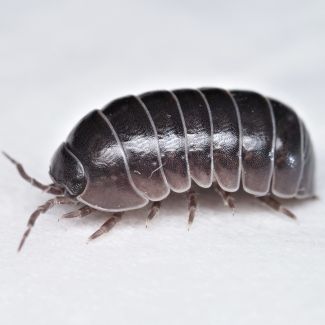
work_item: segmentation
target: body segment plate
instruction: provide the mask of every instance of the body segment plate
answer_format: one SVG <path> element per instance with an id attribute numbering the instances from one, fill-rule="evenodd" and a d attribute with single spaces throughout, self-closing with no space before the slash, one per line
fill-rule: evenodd
<path id="1" fill-rule="evenodd" d="M 223 190 L 231 192 L 237 191 L 240 185 L 241 167 L 241 135 L 239 114 L 238 109 L 230 93 L 224 90 L 215 88 L 204 88 L 200 89 L 206 98 L 210 108 L 213 127 L 213 164 L 217 182 Z"/>
<path id="2" fill-rule="evenodd" d="M 294 197 L 297 193 L 302 173 L 303 165 L 303 141 L 301 124 L 295 112 L 283 104 L 275 100 L 271 99 L 270 102 L 273 108 L 276 126 L 276 137 L 275 152 L 274 171 L 272 187 L 272 191 L 276 196 L 286 198 Z"/>
<path id="3" fill-rule="evenodd" d="M 198 90 L 184 89 L 173 91 L 179 101 L 181 110 L 183 114 L 187 131 L 188 158 L 191 177 L 200 187 L 210 187 L 212 183 L 212 125 L 211 116 L 208 105 L 202 93 Z"/>
<path id="4" fill-rule="evenodd" d="M 100 111 L 93 111 L 85 117 L 81 121 L 70 134 L 67 140 L 70 149 L 78 158 L 82 164 L 86 174 L 87 182 L 86 189 L 77 197 L 80 201 L 99 210 L 112 211 L 123 211 L 131 209 L 139 208 L 147 204 L 148 200 L 140 194 L 132 183 L 126 163 L 124 153 L 111 126 L 107 122 Z"/>
<path id="5" fill-rule="evenodd" d="M 172 190 L 176 192 L 183 192 L 189 189 L 191 183 L 187 158 L 187 153 L 184 121 L 181 114 L 178 102 L 174 94 L 168 91 L 156 91 L 147 93 L 141 95 L 140 98 L 146 107 L 154 122 L 157 133 L 162 165 L 168 183 Z"/>
<path id="6" fill-rule="evenodd" d="M 274 118 L 271 105 L 266 98 L 256 93 L 247 91 L 231 91 L 238 106 L 241 120 L 243 141 L 242 142 L 242 181 L 244 190 L 249 193 L 259 196 L 266 195 L 269 191 L 273 170 L 275 135 L 275 129 Z"/>
<path id="7" fill-rule="evenodd" d="M 154 201 L 164 199 L 169 193 L 169 189 L 162 168 L 159 152 L 158 141 L 154 126 L 149 114 L 141 101 L 135 96 L 126 96 L 118 99 L 110 103 L 103 108 L 103 113 L 110 121 L 117 134 L 125 152 L 131 176 L 136 187 L 149 199 Z"/>

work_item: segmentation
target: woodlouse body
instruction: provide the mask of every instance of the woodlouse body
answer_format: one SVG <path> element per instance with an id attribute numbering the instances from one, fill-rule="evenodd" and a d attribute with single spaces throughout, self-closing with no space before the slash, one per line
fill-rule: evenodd
<path id="1" fill-rule="evenodd" d="M 100 110 L 92 111 L 80 121 L 54 155 L 50 169 L 50 174 L 55 184 L 63 187 L 70 196 L 90 207 L 99 210 L 114 212 L 136 209 L 144 206 L 150 201 L 161 201 L 172 191 L 180 193 L 190 190 L 192 180 L 201 187 L 207 188 L 216 182 L 224 192 L 236 192 L 241 186 L 248 193 L 260 197 L 270 194 L 282 198 L 305 198 L 313 196 L 314 160 L 312 145 L 306 128 L 295 112 L 280 102 L 249 91 L 227 91 L 215 88 L 203 88 L 198 90 L 192 89 L 184 89 L 172 91 L 155 91 L 136 96 L 126 96 L 113 101 Z"/>

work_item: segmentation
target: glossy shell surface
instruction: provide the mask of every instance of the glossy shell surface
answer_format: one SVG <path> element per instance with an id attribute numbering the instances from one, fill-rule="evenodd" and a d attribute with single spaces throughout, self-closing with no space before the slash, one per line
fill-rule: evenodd
<path id="1" fill-rule="evenodd" d="M 101 110 L 94 110 L 80 121 L 56 153 L 52 162 L 50 173 L 55 181 L 64 185 L 70 194 L 87 205 L 106 211 L 122 211 L 135 209 L 144 206 L 150 201 L 158 201 L 164 199 L 172 191 L 179 193 L 189 190 L 193 181 L 200 187 L 208 188 L 216 181 L 224 191 L 237 192 L 241 186 L 246 192 L 256 196 L 263 196 L 270 193 L 281 198 L 305 198 L 313 195 L 314 154 L 309 135 L 303 123 L 294 111 L 283 103 L 250 91 L 228 91 L 217 88 L 204 88 L 200 89 L 183 89 L 171 91 L 162 90 L 145 93 L 138 96 L 126 96 L 112 101 Z"/>

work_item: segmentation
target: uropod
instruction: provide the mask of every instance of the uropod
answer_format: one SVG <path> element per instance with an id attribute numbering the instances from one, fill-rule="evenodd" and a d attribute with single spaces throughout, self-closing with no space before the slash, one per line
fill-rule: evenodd
<path id="1" fill-rule="evenodd" d="M 94 239 L 108 231 L 121 219 L 123 212 L 138 209 L 151 204 L 147 220 L 152 219 L 160 209 L 161 201 L 167 197 L 171 191 L 178 193 L 187 192 L 189 213 L 188 224 L 193 222 L 197 204 L 197 196 L 192 187 L 193 182 L 203 188 L 214 188 L 227 206 L 234 208 L 233 193 L 242 189 L 274 209 L 294 218 L 294 214 L 279 203 L 278 199 L 306 199 L 314 196 L 314 169 L 315 161 L 311 140 L 303 122 L 291 108 L 276 100 L 251 91 L 228 91 L 217 88 L 166 90 L 148 92 L 137 96 L 125 96 L 112 101 L 101 109 L 92 111 L 80 120 L 54 154 L 49 173 L 53 183 L 45 185 L 29 176 L 20 163 L 4 153 L 9 160 L 15 164 L 21 176 L 34 186 L 56 196 L 39 207 L 31 216 L 19 247 L 20 251 L 38 216 L 56 205 L 78 203 L 81 207 L 63 216 L 69 218 L 86 216 L 97 210 L 111 213 L 107 220 L 89 239 Z"/>

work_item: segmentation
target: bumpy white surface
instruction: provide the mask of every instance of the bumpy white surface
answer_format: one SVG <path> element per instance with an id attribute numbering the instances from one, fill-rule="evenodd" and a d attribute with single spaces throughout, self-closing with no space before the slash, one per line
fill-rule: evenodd
<path id="1" fill-rule="evenodd" d="M 300 220 L 294 222 L 265 208 L 253 200 L 239 196 L 235 217 L 214 193 L 200 193 L 200 207 L 191 231 L 186 231 L 187 203 L 184 195 L 174 195 L 164 203 L 161 213 L 146 230 L 144 225 L 146 210 L 129 213 L 111 233 L 88 245 L 85 240 L 105 219 L 104 215 L 76 220 L 58 220 L 64 209 L 56 209 L 39 219 L 23 251 L 17 255 L 16 249 L 28 216 L 34 208 L 49 197 L 24 183 L 6 160 L 0 158 L 0 312 L 2 324 L 247 324 L 325 324 L 325 220 L 323 199 L 325 192 L 324 152 L 325 26 L 323 1 L 151 1 L 1 1 L 0 6 L 0 90 L 0 146 L 22 161 L 30 173 L 39 179 L 47 181 L 48 162 L 53 152 L 79 118 L 94 107 L 100 107 L 113 98 L 128 93 L 137 93 L 151 89 L 208 86 L 253 89 L 280 99 L 294 107 L 306 122 L 315 143 L 319 201 L 288 204 Z"/>

